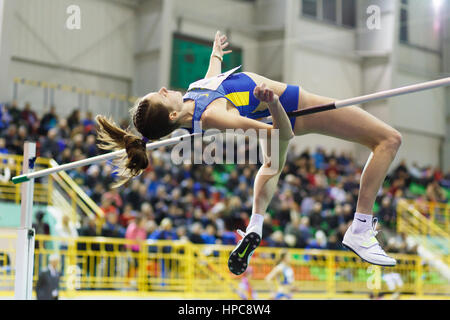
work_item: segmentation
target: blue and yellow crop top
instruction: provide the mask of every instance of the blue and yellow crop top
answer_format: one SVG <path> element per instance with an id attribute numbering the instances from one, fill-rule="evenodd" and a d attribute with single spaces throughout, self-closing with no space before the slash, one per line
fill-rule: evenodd
<path id="1" fill-rule="evenodd" d="M 198 127 L 194 124 L 200 121 L 203 113 L 211 102 L 220 98 L 224 98 L 230 101 L 236 108 L 241 116 L 253 119 L 258 119 L 270 116 L 270 112 L 265 103 L 261 103 L 253 94 L 256 83 L 250 77 L 243 73 L 232 73 L 236 68 L 213 78 L 211 82 L 216 81 L 217 85 L 209 86 L 210 89 L 204 88 L 200 85 L 191 87 L 183 97 L 183 101 L 190 100 L 194 100 L 195 104 L 191 133 Z M 293 110 L 297 110 L 298 96 L 298 87 L 289 86 L 297 89 L 291 90 L 286 90 L 284 94 L 280 97 L 280 101 L 287 112 Z M 296 97 L 288 97 L 287 91 L 292 91 L 293 95 L 297 92 Z M 294 126 L 295 118 L 291 118 L 291 124 Z M 223 81 L 220 77 L 224 77 Z M 216 89 L 211 89 L 217 87 Z"/>

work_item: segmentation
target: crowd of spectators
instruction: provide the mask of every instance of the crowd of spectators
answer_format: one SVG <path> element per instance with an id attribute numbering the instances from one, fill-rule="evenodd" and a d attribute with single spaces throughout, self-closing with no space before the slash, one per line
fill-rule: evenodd
<path id="1" fill-rule="evenodd" d="M 245 230 L 251 213 L 254 176 L 258 170 L 259 164 L 188 164 L 174 165 L 171 161 L 171 148 L 162 148 L 150 152 L 150 165 L 142 175 L 116 190 L 110 186 L 115 180 L 113 163 L 100 163 L 67 172 L 103 210 L 106 218 L 100 230 L 95 227 L 95 221 L 85 217 L 79 230 L 70 230 L 71 235 L 116 237 L 132 239 L 160 239 L 181 240 L 210 244 L 235 244 L 239 239 L 235 229 Z M 319 147 L 314 150 L 306 149 L 302 150 L 294 149 L 289 152 L 286 165 L 281 175 L 277 191 L 265 215 L 262 246 L 306 248 L 341 249 L 342 238 L 354 215 L 362 167 L 356 164 L 351 155 L 345 152 L 326 152 Z M 96 147 L 96 128 L 94 118 L 91 112 L 82 113 L 76 108 L 67 118 L 59 117 L 54 106 L 40 118 L 27 102 L 22 109 L 14 102 L 0 107 L 0 153 L 22 154 L 24 141 L 32 139 L 38 142 L 38 156 L 53 158 L 59 163 L 63 164 L 98 155 L 103 152 Z M 448 201 L 445 189 L 450 187 L 450 173 L 444 174 L 439 168 L 421 167 L 416 164 L 408 166 L 403 160 L 389 175 L 378 195 L 376 207 L 377 215 L 384 227 L 394 230 L 396 219 L 395 205 L 399 198 L 417 197 L 410 192 L 411 183 L 422 186 L 426 191 L 423 196 L 426 200 L 442 202 Z M 69 228 L 59 228 L 57 232 L 68 233 Z M 128 121 L 122 120 L 121 127 L 128 127 Z"/>

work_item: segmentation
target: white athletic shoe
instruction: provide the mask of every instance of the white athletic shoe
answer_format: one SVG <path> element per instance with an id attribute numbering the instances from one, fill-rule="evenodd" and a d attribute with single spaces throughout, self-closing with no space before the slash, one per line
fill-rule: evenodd
<path id="1" fill-rule="evenodd" d="M 342 241 L 343 245 L 352 251 L 359 256 L 363 260 L 375 265 L 386 266 L 396 266 L 396 260 L 388 256 L 383 249 L 382 249 L 375 236 L 377 235 L 376 227 L 378 219 L 373 217 L 373 229 L 370 229 L 365 232 L 361 233 L 353 233 L 351 224 L 346 232 Z"/>

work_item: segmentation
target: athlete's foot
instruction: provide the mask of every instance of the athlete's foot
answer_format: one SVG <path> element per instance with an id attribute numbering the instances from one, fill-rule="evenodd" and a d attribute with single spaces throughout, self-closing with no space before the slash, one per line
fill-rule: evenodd
<path id="1" fill-rule="evenodd" d="M 242 274 L 247 268 L 249 264 L 249 261 L 255 250 L 260 243 L 261 237 L 255 232 L 250 232 L 247 234 L 240 230 L 236 231 L 243 237 L 238 243 L 235 249 L 231 253 L 228 260 L 228 266 L 230 271 L 235 274 L 238 275 Z"/>
<path id="2" fill-rule="evenodd" d="M 373 218 L 372 228 L 360 233 L 353 233 L 351 224 L 346 232 L 343 239 L 343 245 L 352 251 L 365 261 L 375 265 L 386 266 L 396 266 L 396 260 L 388 256 L 382 248 L 375 237 L 377 233 L 376 228 L 377 218 Z"/>

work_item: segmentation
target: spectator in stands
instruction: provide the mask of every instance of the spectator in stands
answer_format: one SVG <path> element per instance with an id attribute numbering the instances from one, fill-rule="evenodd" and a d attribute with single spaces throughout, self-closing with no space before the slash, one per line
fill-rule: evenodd
<path id="1" fill-rule="evenodd" d="M 17 102 L 16 100 L 13 100 L 8 110 L 8 113 L 11 118 L 11 122 L 16 125 L 19 125 L 21 117 L 21 112 L 18 107 Z"/>
<path id="2" fill-rule="evenodd" d="M 82 221 L 82 225 L 78 230 L 78 234 L 79 236 L 88 237 L 94 237 L 98 236 L 96 220 L 94 217 L 91 217 L 85 216 Z"/>
<path id="3" fill-rule="evenodd" d="M 200 190 L 197 194 L 194 200 L 194 204 L 193 202 L 195 208 L 199 208 L 204 212 L 208 211 L 210 208 L 211 207 L 207 197 L 206 198 L 206 193 L 204 190 Z"/>
<path id="4" fill-rule="evenodd" d="M 50 228 L 49 224 L 44 221 L 45 216 L 45 212 L 40 210 L 36 214 L 36 221 L 32 226 L 35 230 L 35 234 L 50 235 Z M 35 248 L 39 248 L 40 247 L 40 243 L 36 239 L 35 244 Z"/>
<path id="5" fill-rule="evenodd" d="M 23 146 L 20 145 L 20 141 L 18 140 L 18 136 L 17 125 L 15 124 L 11 124 L 6 130 L 6 134 L 4 135 L 6 142 L 6 148 L 12 152 L 9 153 L 16 154 L 21 154 L 21 153 Z"/>
<path id="6" fill-rule="evenodd" d="M 332 233 L 329 237 L 327 242 L 326 249 L 329 250 L 342 250 L 343 248 L 341 243 L 339 243 L 338 239 L 335 233 Z"/>
<path id="7" fill-rule="evenodd" d="M 93 115 L 91 111 L 87 111 L 85 117 L 82 121 L 82 125 L 84 126 L 84 130 L 85 134 L 89 134 L 94 133 L 95 135 L 96 128 L 94 119 Z"/>
<path id="8" fill-rule="evenodd" d="M 93 190 L 98 182 L 100 178 L 100 166 L 98 165 L 92 165 L 86 170 L 85 186 L 87 186 L 89 190 Z"/>
<path id="9" fill-rule="evenodd" d="M 67 123 L 70 129 L 72 130 L 76 127 L 80 125 L 80 112 L 78 109 L 74 109 L 70 115 L 67 120 Z"/>
<path id="10" fill-rule="evenodd" d="M 9 127 L 9 125 L 12 120 L 11 116 L 10 116 L 8 108 L 6 104 L 0 104 L 0 130 L 4 130 L 4 129 Z"/>
<path id="11" fill-rule="evenodd" d="M 56 127 L 57 126 L 58 118 L 56 114 L 56 110 L 54 105 L 52 105 L 47 113 L 44 114 L 40 122 L 39 130 L 38 131 L 40 135 L 47 135 L 48 131 L 49 130 Z M 61 119 L 60 128 L 66 124 L 66 120 L 65 119 Z M 70 136 L 61 136 L 61 130 L 59 130 L 58 135 L 61 138 L 67 138 Z"/>
<path id="12" fill-rule="evenodd" d="M 201 223 L 197 222 L 196 222 L 191 225 L 190 236 L 189 234 L 189 239 L 192 243 L 199 244 L 203 244 L 204 242 L 204 238 L 203 240 L 202 235 L 203 229 Z"/>
<path id="13" fill-rule="evenodd" d="M 391 197 L 387 196 L 383 196 L 381 203 L 381 206 L 377 214 L 381 222 L 391 227 L 391 228 L 395 226 L 395 220 L 396 216 L 395 212 L 395 208 L 392 206 Z"/>
<path id="14" fill-rule="evenodd" d="M 102 228 L 101 235 L 102 237 L 113 238 L 124 238 L 125 234 L 125 230 L 118 222 L 118 214 L 110 214 L 106 217 L 106 221 Z M 103 257 L 103 263 L 105 263 L 107 272 L 106 271 L 106 276 L 110 277 L 116 274 L 117 270 L 117 258 L 114 254 L 113 256 L 107 256 L 105 260 Z M 105 251 L 114 252 L 121 251 L 123 250 L 123 246 L 112 243 L 105 242 Z"/>
<path id="15" fill-rule="evenodd" d="M 155 215 L 153 209 L 153 208 L 149 202 L 143 202 L 140 209 L 141 214 L 145 216 L 146 218 L 150 220 L 154 220 L 155 219 Z"/>
<path id="16" fill-rule="evenodd" d="M 443 189 L 435 179 L 434 181 L 433 181 L 427 185 L 426 192 L 426 196 L 428 201 L 437 202 L 446 202 L 447 198 L 444 190 Z"/>
<path id="17" fill-rule="evenodd" d="M 351 203 L 349 202 L 348 202 L 343 205 L 343 214 L 342 216 L 345 223 L 348 223 L 352 221 L 353 219 L 353 213 L 354 211 Z"/>
<path id="18" fill-rule="evenodd" d="M 20 125 L 17 132 L 17 137 L 16 141 L 17 145 L 17 150 L 21 153 L 19 154 L 23 154 L 23 147 L 26 140 L 30 140 L 30 136 L 29 131 L 25 125 Z"/>
<path id="19" fill-rule="evenodd" d="M 64 274 L 65 270 L 65 261 L 69 244 L 68 241 L 78 237 L 78 232 L 71 220 L 68 214 L 63 214 L 60 221 L 55 228 L 57 236 L 64 239 L 60 241 L 59 247 L 61 254 L 61 273 Z"/>
<path id="20" fill-rule="evenodd" d="M 149 238 L 147 239 L 160 240 L 177 240 L 177 235 L 175 231 L 173 230 L 173 226 L 172 222 L 169 218 L 165 218 L 160 222 L 160 227 L 147 237 Z"/>
<path id="21" fill-rule="evenodd" d="M 324 220 L 322 216 L 322 205 L 320 202 L 316 202 L 314 205 L 312 212 L 310 213 L 309 218 L 310 226 L 315 229 L 319 229 L 320 228 L 323 221 Z"/>
<path id="22" fill-rule="evenodd" d="M 6 147 L 6 142 L 4 138 L 0 137 L 0 154 L 9 154 L 9 150 Z"/>
<path id="23" fill-rule="evenodd" d="M 71 131 L 67 123 L 67 119 L 62 119 L 58 121 L 57 126 L 53 126 L 51 125 L 53 120 L 53 118 L 51 118 L 48 125 L 46 125 L 46 132 L 51 129 L 54 128 L 56 129 L 58 139 L 62 140 L 67 141 L 70 139 L 71 135 Z M 48 116 L 51 117 L 51 115 Z"/>
<path id="24" fill-rule="evenodd" d="M 178 226 L 180 227 L 176 228 L 176 234 L 178 239 L 183 242 L 188 242 L 189 240 L 189 238 L 187 234 L 187 230 L 186 226 L 182 225 L 184 226 Z"/>
<path id="25" fill-rule="evenodd" d="M 53 128 L 48 131 L 47 136 L 47 137 L 42 139 L 40 151 L 41 151 L 41 156 L 43 157 L 52 158 L 58 161 L 60 160 L 58 156 L 59 156 L 61 149 L 60 151 L 60 146 L 57 140 L 57 133 L 56 129 Z"/>
<path id="26" fill-rule="evenodd" d="M 280 206 L 277 211 L 274 218 L 277 220 L 280 225 L 285 226 L 290 222 L 291 218 L 291 209 L 293 212 L 292 202 L 292 198 L 291 200 L 287 194 L 291 191 L 287 191 L 279 196 L 283 197 L 282 199 L 282 203 L 281 201 Z"/>
<path id="27" fill-rule="evenodd" d="M 309 240 L 308 245 L 307 243 L 306 249 L 326 249 L 327 247 L 327 238 L 325 232 L 321 230 L 317 230 L 315 234 L 315 238 Z"/>
<path id="28" fill-rule="evenodd" d="M 124 209 L 122 213 L 120 214 L 119 219 L 119 223 L 122 227 L 126 228 L 129 224 L 130 222 L 136 218 L 137 214 L 137 213 L 130 204 L 128 204 L 124 206 Z"/>
<path id="29" fill-rule="evenodd" d="M 105 189 L 102 183 L 101 182 L 97 182 L 94 188 L 90 193 L 88 189 L 88 193 L 92 199 L 95 203 L 100 204 L 101 202 L 102 197 L 105 191 Z"/>
<path id="30" fill-rule="evenodd" d="M 237 171 L 232 171 L 229 175 L 228 179 L 226 183 L 226 186 L 228 190 L 234 190 L 238 187 L 239 183 L 239 179 Z"/>
<path id="31" fill-rule="evenodd" d="M 78 237 L 78 233 L 68 214 L 63 214 L 59 223 L 55 226 L 57 236 L 60 237 L 69 239 L 76 238 Z M 62 248 L 67 249 L 67 242 L 63 242 L 62 247 Z"/>
<path id="32" fill-rule="evenodd" d="M 118 222 L 118 214 L 110 214 L 106 216 L 106 220 L 102 228 L 101 235 L 101 236 L 105 237 L 120 238 L 124 238 L 125 236 L 125 230 Z"/>
<path id="33" fill-rule="evenodd" d="M 269 246 L 274 247 L 287 247 L 287 245 L 284 240 L 284 236 L 282 231 L 280 230 L 276 230 L 276 231 L 272 233 L 267 241 Z"/>
<path id="34" fill-rule="evenodd" d="M 87 157 L 93 157 L 98 155 L 98 149 L 96 145 L 96 137 L 93 135 L 91 134 L 87 136 L 86 141 L 84 145 L 84 153 L 86 156 Z"/>
<path id="35" fill-rule="evenodd" d="M 75 168 L 75 169 L 68 172 L 70 177 L 79 185 L 85 185 L 86 181 L 86 175 L 83 167 L 77 167 L 79 168 Z M 73 160 L 77 161 L 76 158 Z"/>
<path id="36" fill-rule="evenodd" d="M 291 220 L 286 226 L 285 230 L 285 234 L 290 234 L 294 236 L 295 238 L 295 246 L 298 248 L 304 248 L 306 244 L 302 236 L 302 233 L 300 229 L 300 216 L 298 213 L 294 212 L 292 213 L 291 214 Z"/>
<path id="37" fill-rule="evenodd" d="M 108 199 L 113 206 L 117 208 L 122 208 L 123 206 L 123 201 L 121 196 L 117 188 L 109 188 L 109 189 L 104 195 L 104 199 Z"/>
<path id="38" fill-rule="evenodd" d="M 106 217 L 111 214 L 116 215 L 120 214 L 119 213 L 119 211 L 117 207 L 112 204 L 112 202 L 111 197 L 108 197 L 103 194 L 102 199 L 102 203 L 101 208 L 104 213 L 105 217 Z"/>
<path id="39" fill-rule="evenodd" d="M 337 213 L 336 212 L 336 207 L 338 207 L 338 212 L 340 212 L 342 207 L 340 206 L 336 206 L 334 210 L 329 209 L 329 210 L 326 211 L 325 216 L 325 221 L 324 221 L 327 228 L 327 233 L 329 233 L 334 230 L 336 230 L 341 222 L 340 220 L 341 218 L 339 214 Z"/>
<path id="40" fill-rule="evenodd" d="M 202 238 L 204 243 L 207 244 L 216 244 L 217 239 L 216 235 L 217 231 L 215 225 L 213 224 L 208 224 L 205 229 L 201 235 Z"/>
<path id="41" fill-rule="evenodd" d="M 135 220 L 130 223 L 126 229 L 125 238 L 130 240 L 141 241 L 145 240 L 147 237 L 147 219 L 146 217 L 142 215 L 138 215 Z M 135 252 L 139 252 L 140 248 L 141 247 L 137 244 L 132 244 L 134 245 L 127 245 L 127 248 L 130 249 Z"/>
<path id="42" fill-rule="evenodd" d="M 131 187 L 127 188 L 125 191 L 123 199 L 125 204 L 128 204 L 132 206 L 133 210 L 138 210 L 142 202 L 141 199 L 139 192 L 139 188 L 141 184 L 139 180 L 135 179 L 131 181 Z"/>
<path id="43" fill-rule="evenodd" d="M 95 276 L 97 273 L 97 266 L 99 262 L 99 258 L 98 255 L 86 255 L 85 254 L 78 256 L 78 261 L 79 261 L 77 265 L 81 270 L 85 270 L 85 276 Z M 97 231 L 97 223 L 95 217 L 91 217 L 85 216 L 82 221 L 82 226 L 78 229 L 78 233 L 80 237 L 96 237 L 100 235 Z M 82 240 L 84 239 L 80 239 L 77 242 L 77 249 L 80 253 L 89 249 L 89 251 L 100 251 L 100 245 L 96 242 L 87 242 Z"/>
<path id="44" fill-rule="evenodd" d="M 39 122 L 38 118 L 36 114 L 31 108 L 30 102 L 26 102 L 24 108 L 24 109 L 21 113 L 21 118 L 26 126 L 27 126 L 28 131 L 33 132 L 37 132 Z"/>
<path id="45" fill-rule="evenodd" d="M 167 217 L 169 217 L 173 222 L 173 226 L 177 227 L 181 225 L 186 225 L 188 220 L 185 216 L 185 213 L 183 209 L 179 205 L 171 204 L 167 213 Z"/>

